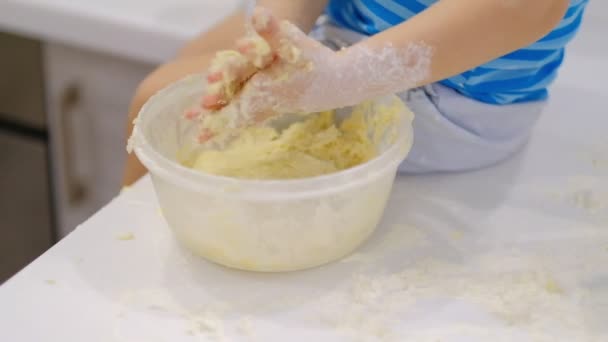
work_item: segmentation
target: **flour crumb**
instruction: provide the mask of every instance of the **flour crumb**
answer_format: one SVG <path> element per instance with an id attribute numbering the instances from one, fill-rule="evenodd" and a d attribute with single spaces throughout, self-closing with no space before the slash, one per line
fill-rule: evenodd
<path id="1" fill-rule="evenodd" d="M 563 290 L 556 281 L 552 278 L 548 278 L 546 281 L 545 288 L 547 291 L 548 292 L 554 294 L 563 294 L 564 292 Z"/>
<path id="2" fill-rule="evenodd" d="M 607 168 L 608 168 L 608 159 L 593 158 L 591 162 L 594 169 L 599 170 L 597 169 L 601 169 L 603 170 Z"/>
<path id="3" fill-rule="evenodd" d="M 605 194 L 601 194 L 591 189 L 582 189 L 573 192 L 569 194 L 568 198 L 568 202 L 575 206 L 577 208 L 585 211 L 592 214 L 597 212 L 599 210 L 605 209 L 608 205 L 608 198 Z"/>
<path id="4" fill-rule="evenodd" d="M 242 335 L 248 336 L 252 336 L 254 332 L 254 327 L 252 321 L 250 317 L 244 317 L 239 320 L 239 321 L 236 326 L 236 331 Z"/>
<path id="5" fill-rule="evenodd" d="M 52 279 L 49 279 L 45 281 L 48 285 L 56 285 L 56 281 Z"/>
<path id="6" fill-rule="evenodd" d="M 190 322 L 190 330 L 191 330 L 197 333 L 205 335 L 208 338 L 214 341 L 225 341 L 224 326 L 223 321 L 219 317 L 213 313 L 209 312 L 205 312 L 205 313 L 198 315 L 191 316 L 189 320 Z"/>
<path id="7" fill-rule="evenodd" d="M 554 191 L 548 194 L 554 199 L 561 201 L 589 214 L 596 214 L 600 211 L 604 210 L 608 208 L 608 192 L 599 190 L 600 186 L 594 178 L 581 178 L 579 179 L 573 179 L 569 181 L 564 190 Z"/>
<path id="8" fill-rule="evenodd" d="M 116 238 L 117 240 L 124 241 L 134 240 L 135 238 L 134 234 L 132 232 L 128 232 L 126 233 L 122 233 L 117 235 Z"/>
<path id="9" fill-rule="evenodd" d="M 464 233 L 463 232 L 458 230 L 455 230 L 450 233 L 452 234 L 450 234 L 453 240 L 459 240 L 463 238 L 464 237 Z"/>

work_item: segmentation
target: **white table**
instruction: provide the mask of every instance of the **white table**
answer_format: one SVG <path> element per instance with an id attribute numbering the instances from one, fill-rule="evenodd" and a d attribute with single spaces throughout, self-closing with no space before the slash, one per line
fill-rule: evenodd
<path id="1" fill-rule="evenodd" d="M 599 45 L 591 43 L 599 35 L 584 32 L 553 90 L 553 100 L 538 125 L 530 145 L 516 157 L 496 167 L 471 173 L 398 178 L 384 221 L 375 235 L 353 256 L 323 268 L 288 274 L 254 274 L 229 270 L 192 257 L 175 243 L 160 213 L 149 178 L 143 179 L 0 288 L 0 341 L 219 341 L 223 340 L 266 341 L 354 340 L 435 341 L 608 341 L 608 179 L 608 117 L 605 107 L 608 91 L 602 88 L 608 76 L 603 54 L 590 54 Z"/>

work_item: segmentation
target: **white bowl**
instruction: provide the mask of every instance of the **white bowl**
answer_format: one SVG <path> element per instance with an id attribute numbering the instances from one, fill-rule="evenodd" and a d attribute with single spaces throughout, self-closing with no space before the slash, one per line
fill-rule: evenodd
<path id="1" fill-rule="evenodd" d="M 398 118 L 384 133 L 379 156 L 361 165 L 336 173 L 311 178 L 290 180 L 243 180 L 201 173 L 183 166 L 176 161 L 178 154 L 193 153 L 197 125 L 183 118 L 182 113 L 200 100 L 200 95 L 206 84 L 203 76 L 190 76 L 162 90 L 146 103 L 139 114 L 130 143 L 141 162 L 148 168 L 165 218 L 180 242 L 194 253 L 219 264 L 238 269 L 273 272 L 298 270 L 318 266 L 338 259 L 350 253 L 369 237 L 381 219 L 399 164 L 406 156 L 411 146 L 413 136 L 411 123 L 414 116 L 395 95 L 374 100 L 366 112 L 366 117 L 371 117 L 380 107 L 395 106 Z M 353 108 L 338 111 L 338 117 L 349 115 Z"/>

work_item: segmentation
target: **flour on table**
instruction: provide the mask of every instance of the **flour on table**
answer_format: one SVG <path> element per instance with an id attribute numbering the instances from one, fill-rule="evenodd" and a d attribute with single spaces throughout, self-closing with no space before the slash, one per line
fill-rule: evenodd
<path id="1" fill-rule="evenodd" d="M 188 318 L 190 325 L 190 330 L 196 333 L 202 334 L 213 341 L 224 341 L 225 339 L 224 324 L 221 318 L 216 314 L 212 312 L 206 312 L 199 315 L 193 315 Z"/>
<path id="2" fill-rule="evenodd" d="M 598 180 L 590 176 L 579 176 L 569 179 L 561 188 L 550 191 L 550 196 L 555 199 L 590 214 L 596 214 L 601 211 L 608 209 L 608 188 L 598 183 Z"/>
<path id="3" fill-rule="evenodd" d="M 592 158 L 592 166 L 596 169 L 601 169 L 603 170 L 608 169 L 608 158 L 604 159 L 596 158 Z"/>
<path id="4" fill-rule="evenodd" d="M 236 326 L 236 330 L 242 335 L 250 337 L 254 334 L 254 326 L 251 318 L 249 317 L 242 317 L 238 322 Z"/>
<path id="5" fill-rule="evenodd" d="M 593 213 L 604 208 L 608 207 L 608 194 L 604 194 L 598 193 L 592 189 L 582 189 L 584 190 L 579 190 L 572 193 L 568 194 L 567 199 L 570 203 L 574 205 L 578 208 Z"/>
<path id="6" fill-rule="evenodd" d="M 528 258 L 509 260 L 491 258 L 473 267 L 464 266 L 431 259 L 406 267 L 401 271 L 382 274 L 356 274 L 349 283 L 349 287 L 345 290 L 335 292 L 322 298 L 319 303 L 319 323 L 348 336 L 369 336 L 373 339 L 398 341 L 406 339 L 417 340 L 430 340 L 459 332 L 463 334 L 483 335 L 483 328 L 457 322 L 425 336 L 412 332 L 405 335 L 394 328 L 399 326 L 399 318 L 413 314 L 416 306 L 421 301 L 430 301 L 440 299 L 460 301 L 479 308 L 510 326 L 523 327 L 530 335 L 545 336 L 538 341 L 550 341 L 556 337 L 543 331 L 554 324 L 570 328 L 574 337 L 579 337 L 585 326 L 577 300 L 580 294 L 574 291 L 569 292 L 540 264 L 533 264 L 523 269 L 517 269 L 531 262 Z"/>

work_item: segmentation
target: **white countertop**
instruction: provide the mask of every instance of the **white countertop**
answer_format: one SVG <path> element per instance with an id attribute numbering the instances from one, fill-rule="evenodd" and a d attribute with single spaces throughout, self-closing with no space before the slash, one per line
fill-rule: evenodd
<path id="1" fill-rule="evenodd" d="M 519 155 L 496 167 L 469 173 L 398 178 L 384 220 L 376 233 L 357 253 L 343 261 L 314 270 L 285 274 L 255 274 L 228 270 L 191 256 L 176 244 L 159 211 L 150 180 L 146 177 L 119 197 L 0 288 L 0 341 L 101 341 L 285 341 L 325 340 L 330 341 L 377 340 L 400 341 L 608 341 L 608 176 L 608 127 L 605 55 L 596 50 L 604 36 L 594 31 L 583 31 L 552 91 L 552 99 L 527 148 Z"/>
<path id="2" fill-rule="evenodd" d="M 184 43 L 198 34 L 207 30 L 245 3 L 241 0 L 109 0 L 102 1 L 88 0 L 1 0 L 0 5 L 0 30 L 18 33 L 40 39 L 59 42 L 96 51 L 128 58 L 143 62 L 157 64 L 171 58 Z"/>

